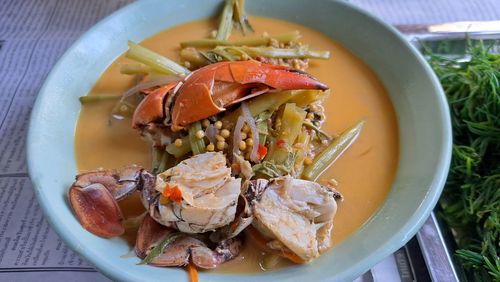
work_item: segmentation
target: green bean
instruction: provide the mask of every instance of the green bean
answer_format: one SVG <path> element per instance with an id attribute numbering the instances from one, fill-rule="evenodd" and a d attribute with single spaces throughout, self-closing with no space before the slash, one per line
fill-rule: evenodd
<path id="1" fill-rule="evenodd" d="M 189 125 L 188 131 L 189 133 L 189 141 L 192 151 L 194 155 L 201 154 L 205 152 L 205 143 L 203 139 L 204 138 L 198 138 L 197 133 L 197 132 L 202 130 L 202 127 L 200 122 L 199 121 Z"/>
<path id="2" fill-rule="evenodd" d="M 218 46 L 247 46 L 251 47 L 260 46 L 264 46 L 269 45 L 270 41 L 273 39 L 280 43 L 287 43 L 297 41 L 301 36 L 298 30 L 291 32 L 273 35 L 268 36 L 256 37 L 233 41 L 212 39 L 203 39 L 181 42 L 181 48 L 191 47 L 212 48 Z"/>
<path id="3" fill-rule="evenodd" d="M 120 99 L 122 97 L 119 95 L 94 95 L 90 96 L 83 96 L 79 97 L 79 100 L 82 105 L 84 105 L 96 102 L 107 101 L 115 101 Z"/>
<path id="4" fill-rule="evenodd" d="M 182 141 L 182 146 L 178 147 L 173 143 L 167 145 L 165 150 L 171 155 L 175 156 L 174 157 L 179 159 L 187 154 L 191 151 L 191 148 L 189 136 L 186 136 L 181 139 Z"/>
<path id="5" fill-rule="evenodd" d="M 305 168 L 302 174 L 303 179 L 315 181 L 318 177 L 336 161 L 353 143 L 359 135 L 364 125 L 365 121 L 360 121 L 355 125 L 351 127 L 345 131 L 337 138 L 331 143 L 320 153 L 314 158 L 313 163 Z"/>
<path id="6" fill-rule="evenodd" d="M 187 74 L 191 72 L 182 66 L 167 58 L 159 54 L 137 44 L 131 41 L 128 42 L 129 49 L 126 54 L 126 57 L 137 61 L 142 63 L 156 71 L 161 73 L 177 75 Z"/>

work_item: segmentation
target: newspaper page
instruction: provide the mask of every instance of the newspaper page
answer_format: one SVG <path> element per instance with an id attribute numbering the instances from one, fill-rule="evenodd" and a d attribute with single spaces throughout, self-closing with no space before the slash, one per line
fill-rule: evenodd
<path id="1" fill-rule="evenodd" d="M 32 191 L 31 183 L 27 173 L 26 162 L 25 142 L 30 112 L 39 90 L 51 68 L 70 45 L 80 36 L 102 18 L 132 1 L 125 0 L 0 0 L 0 281 L 110 281 L 92 266 L 68 248 L 47 223 Z M 457 20 L 500 19 L 500 8 L 497 0 L 467 1 L 459 2 L 450 0 L 426 1 L 355 0 L 354 4 L 371 11 L 388 22 L 394 24 L 425 23 Z M 394 256 L 389 257 L 356 281 L 408 281 L 399 272 L 395 262 L 401 260 L 401 250 Z"/>

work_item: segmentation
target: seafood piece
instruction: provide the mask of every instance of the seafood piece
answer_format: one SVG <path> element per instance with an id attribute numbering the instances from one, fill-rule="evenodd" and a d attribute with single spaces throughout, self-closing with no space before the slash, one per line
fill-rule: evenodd
<path id="1" fill-rule="evenodd" d="M 214 230 L 230 223 L 234 220 L 241 186 L 241 179 L 232 177 L 231 170 L 227 165 L 225 156 L 219 152 L 209 152 L 191 157 L 157 176 L 156 185 L 157 191 L 161 193 L 165 187 L 176 187 L 181 191 L 182 201 L 170 201 L 166 203 L 161 203 L 159 198 L 150 210 L 151 216 L 163 225 L 175 228 L 182 232 L 191 233 L 201 233 Z"/>
<path id="2" fill-rule="evenodd" d="M 299 179 L 295 179 L 289 176 L 284 176 L 270 181 L 268 186 L 262 194 L 260 200 L 255 200 L 254 207 L 254 218 L 253 225 L 267 240 L 267 247 L 275 251 L 279 254 L 285 254 L 291 252 L 300 258 L 293 261 L 297 262 L 308 262 L 317 257 L 330 246 L 331 233 L 333 226 L 333 220 L 337 207 L 335 199 L 341 197 L 339 193 L 313 182 Z"/>
<path id="3" fill-rule="evenodd" d="M 157 266 L 183 266 L 188 265 L 190 261 L 198 267 L 206 269 L 211 269 L 216 267 L 221 264 L 234 258 L 239 254 L 241 246 L 241 241 L 236 238 L 231 239 L 220 242 L 211 248 L 201 238 L 196 238 L 187 234 L 178 238 L 165 248 L 163 253 L 154 258 L 149 264 Z M 154 247 L 166 236 L 176 230 L 161 225 L 151 218 L 147 214 L 138 231 L 138 236 L 136 242 L 135 250 L 138 257 L 145 258 Z"/>
<path id="4" fill-rule="evenodd" d="M 172 131 L 179 131 L 192 123 L 212 116 L 226 110 L 227 107 L 256 96 L 275 90 L 314 89 L 328 90 L 328 86 L 306 73 L 289 67 L 266 64 L 255 61 L 233 61 L 231 62 L 220 62 L 203 67 L 193 72 L 175 86 L 169 85 L 161 88 L 146 96 L 134 113 L 133 127 L 143 130 L 146 124 L 153 122 L 157 125 L 159 120 L 163 120 L 163 124 L 171 126 Z"/>
<path id="5" fill-rule="evenodd" d="M 268 185 L 268 180 L 262 179 L 256 179 L 258 180 L 245 181 L 242 187 L 242 191 L 239 197 L 235 218 L 231 223 L 218 229 L 210 235 L 211 241 L 218 242 L 232 238 L 238 235 L 247 227 L 251 224 L 254 219 L 253 212 L 253 208 L 254 200 L 259 200 Z"/>
<path id="6" fill-rule="evenodd" d="M 141 189 L 145 186 L 152 186 L 154 182 L 154 176 L 140 167 L 136 166 L 129 166 L 121 171 L 107 170 L 98 170 L 80 174 L 76 176 L 76 180 L 69 189 L 68 196 L 70 204 L 75 214 L 82 226 L 90 232 L 96 235 L 107 238 L 122 235 L 125 231 L 122 223 L 123 217 L 117 201 L 123 199 L 135 191 Z"/>

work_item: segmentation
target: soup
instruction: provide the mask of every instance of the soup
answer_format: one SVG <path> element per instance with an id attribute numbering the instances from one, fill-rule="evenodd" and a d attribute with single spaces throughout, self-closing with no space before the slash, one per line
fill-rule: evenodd
<path id="1" fill-rule="evenodd" d="M 338 244 L 355 232 L 373 215 L 382 204 L 390 190 L 398 162 L 398 128 L 394 110 L 385 89 L 374 73 L 351 52 L 338 43 L 318 32 L 303 26 L 280 20 L 261 17 L 249 17 L 257 33 L 266 32 L 274 34 L 298 30 L 302 35 L 301 41 L 306 43 L 316 50 L 329 50 L 333 56 L 328 60 L 311 60 L 307 71 L 331 87 L 332 93 L 323 103 L 327 119 L 321 129 L 330 133 L 339 133 L 361 119 L 366 121 L 364 128 L 356 142 L 320 177 L 326 179 L 335 179 L 339 184 L 337 190 L 343 194 L 345 200 L 340 203 L 334 221 L 333 244 Z M 86 171 L 98 168 L 120 168 L 129 164 L 137 164 L 147 168 L 151 167 L 150 145 L 140 138 L 138 132 L 132 129 L 129 120 L 119 121 L 109 119 L 114 102 L 101 102 L 82 107 L 75 134 L 75 151 L 77 164 L 79 171 Z M 179 59 L 179 42 L 207 37 L 217 24 L 215 20 L 200 20 L 174 27 L 159 33 L 145 40 L 142 45 L 176 61 Z M 100 95 L 109 94 L 118 95 L 134 85 L 134 77 L 120 74 L 120 66 L 130 61 L 121 55 L 116 61 L 111 64 L 94 86 L 88 95 Z M 246 243 L 243 250 L 237 258 L 218 267 L 216 271 L 229 272 L 250 272 L 261 271 L 259 264 L 261 257 L 260 250 Z M 126 216 L 138 215 L 143 211 L 136 196 L 120 203 Z M 133 235 L 126 237 L 133 245 Z M 241 37 L 236 33 L 231 39 Z"/>

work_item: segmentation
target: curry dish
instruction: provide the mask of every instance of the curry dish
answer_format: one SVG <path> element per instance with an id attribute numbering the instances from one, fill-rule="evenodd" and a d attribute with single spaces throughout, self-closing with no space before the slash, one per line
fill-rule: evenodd
<path id="1" fill-rule="evenodd" d="M 131 42 L 128 54 L 118 57 L 102 75 L 88 95 L 82 99 L 82 109 L 76 129 L 75 150 L 79 174 L 69 193 L 70 202 L 77 217 L 87 230 L 101 237 L 121 236 L 131 244 L 144 264 L 159 266 L 188 266 L 190 273 L 199 269 L 227 272 L 252 272 L 272 270 L 295 263 L 309 263 L 347 238 L 364 224 L 381 206 L 391 187 L 398 160 L 398 129 L 394 111 L 384 88 L 373 72 L 351 52 L 323 34 L 303 26 L 276 19 L 248 16 L 253 33 L 245 20 L 239 28 L 247 32 L 233 31 L 229 37 L 204 40 L 196 39 L 213 37 L 220 19 L 200 20 L 177 26 L 156 34 L 137 45 Z M 176 62 L 170 73 L 140 58 L 148 50 Z M 265 50 L 305 50 L 306 55 L 266 56 Z M 245 42 L 250 45 L 253 39 L 263 39 L 259 46 L 236 45 L 231 49 L 228 42 Z"/>

